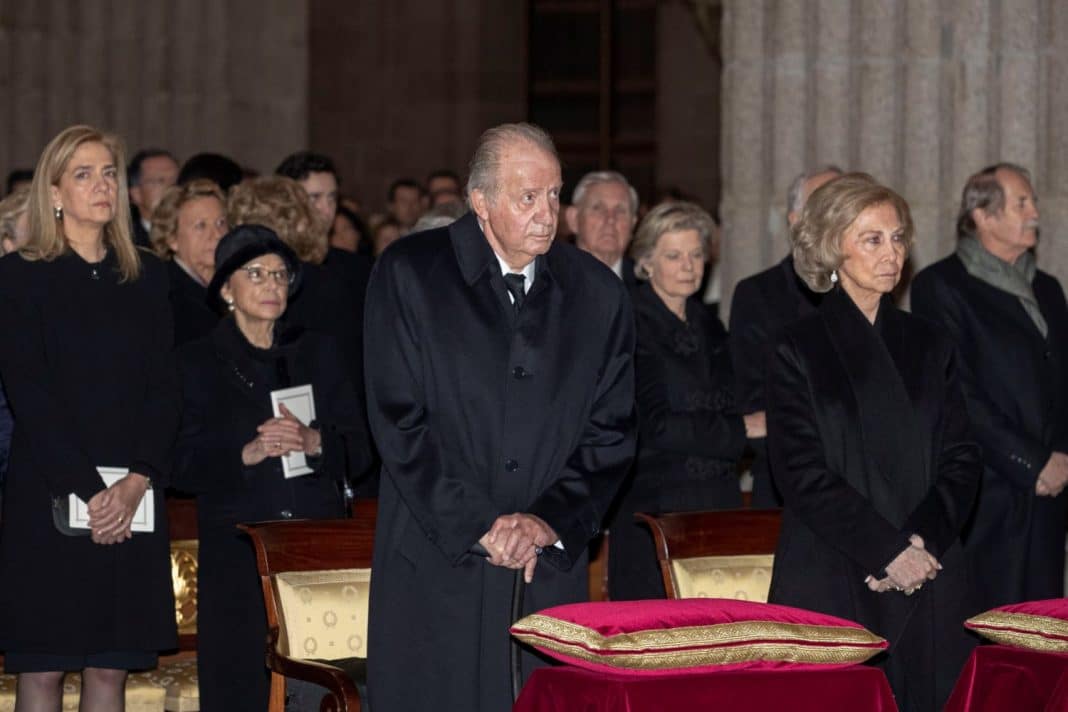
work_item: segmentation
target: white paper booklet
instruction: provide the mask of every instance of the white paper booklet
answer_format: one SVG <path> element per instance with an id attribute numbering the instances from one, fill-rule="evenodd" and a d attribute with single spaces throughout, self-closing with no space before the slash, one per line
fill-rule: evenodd
<path id="1" fill-rule="evenodd" d="M 291 413 L 303 424 L 307 426 L 315 420 L 316 415 L 313 391 L 311 384 L 277 390 L 270 392 L 273 411 L 276 417 L 281 417 L 280 405 L 284 404 Z M 294 452 L 282 458 L 283 472 L 286 479 L 310 474 L 314 472 L 307 464 L 305 454 L 301 452 Z"/>
<path id="2" fill-rule="evenodd" d="M 146 492 L 134 513 L 131 524 L 131 531 L 137 533 L 148 533 L 154 531 L 154 499 L 151 486 Z M 88 505 L 74 494 L 69 494 L 69 524 L 70 528 L 89 529 L 89 520 Z M 105 485 L 109 487 L 129 473 L 128 469 L 112 467 L 96 467 Z"/>

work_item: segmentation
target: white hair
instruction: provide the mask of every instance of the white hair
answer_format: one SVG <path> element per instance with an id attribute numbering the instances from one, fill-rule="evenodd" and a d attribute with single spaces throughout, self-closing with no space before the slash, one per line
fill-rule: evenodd
<path id="1" fill-rule="evenodd" d="M 603 170 L 586 173 L 579 181 L 573 191 L 571 203 L 579 207 L 587 191 L 595 185 L 605 183 L 617 183 L 627 187 L 629 196 L 632 216 L 637 215 L 639 207 L 639 197 L 636 190 L 620 172 Z"/>
<path id="2" fill-rule="evenodd" d="M 506 147 L 516 143 L 528 142 L 551 156 L 559 163 L 559 159 L 553 140 L 544 129 L 529 123 L 510 123 L 490 128 L 483 133 L 472 157 L 469 167 L 469 175 L 466 188 L 469 205 L 474 191 L 479 190 L 493 202 L 499 190 L 500 170 L 502 155 Z"/>
<path id="3" fill-rule="evenodd" d="M 787 196 L 787 212 L 792 212 L 800 214 L 804 207 L 804 203 L 808 196 L 803 195 L 804 184 L 813 177 L 827 173 L 833 173 L 840 176 L 843 175 L 843 170 L 835 164 L 826 164 L 815 169 L 803 172 L 794 178 L 788 189 Z"/>

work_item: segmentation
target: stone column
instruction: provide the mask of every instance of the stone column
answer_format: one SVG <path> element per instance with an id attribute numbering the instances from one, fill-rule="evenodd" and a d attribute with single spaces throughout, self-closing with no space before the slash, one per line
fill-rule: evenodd
<path id="1" fill-rule="evenodd" d="M 167 147 L 181 159 L 203 150 L 222 151 L 256 170 L 271 171 L 283 155 L 307 143 L 307 0 L 185 0 L 173 3 L 118 0 L 71 3 L 66 0 L 0 0 L 0 127 L 0 170 L 34 166 L 44 145 L 62 128 L 75 123 L 89 123 L 121 134 L 131 152 L 147 146 Z"/>
<path id="2" fill-rule="evenodd" d="M 828 162 L 871 173 L 903 194 L 913 209 L 918 238 L 911 265 L 915 271 L 949 253 L 955 245 L 955 217 L 961 189 L 968 175 L 997 160 L 1018 162 L 1031 170 L 1041 200 L 1042 236 L 1038 252 L 1040 266 L 1064 280 L 1068 277 L 1068 58 L 1068 9 L 1058 0 L 842 0 L 724 0 L 724 80 L 723 89 L 724 149 L 724 305 L 738 280 L 770 265 L 782 249 L 785 190 L 793 173 Z"/>

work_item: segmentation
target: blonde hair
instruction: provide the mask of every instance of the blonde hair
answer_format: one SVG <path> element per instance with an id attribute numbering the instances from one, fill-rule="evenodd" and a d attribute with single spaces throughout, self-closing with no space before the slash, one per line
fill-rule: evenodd
<path id="1" fill-rule="evenodd" d="M 174 253 L 168 243 L 177 234 L 180 209 L 187 203 L 198 198 L 213 197 L 217 199 L 222 207 L 226 210 L 226 196 L 214 181 L 207 179 L 195 179 L 185 184 L 173 186 L 167 189 L 153 213 L 150 236 L 150 243 L 156 254 L 164 259 L 170 259 Z"/>
<path id="2" fill-rule="evenodd" d="M 318 264 L 325 259 L 329 246 L 327 228 L 317 216 L 303 187 L 293 179 L 282 176 L 273 175 L 254 178 L 233 187 L 230 192 L 227 209 L 229 222 L 232 227 L 244 224 L 258 224 L 272 229 L 297 255 L 303 261 Z"/>
<path id="3" fill-rule="evenodd" d="M 15 227 L 19 217 L 28 210 L 29 188 L 23 187 L 14 191 L 0 202 L 0 240 L 9 239 L 16 242 Z M 0 245 L 0 255 L 4 248 Z"/>
<path id="4" fill-rule="evenodd" d="M 715 228 L 715 221 L 703 208 L 691 202 L 663 202 L 655 207 L 643 218 L 637 229 L 630 249 L 632 257 L 635 261 L 635 274 L 639 279 L 648 280 L 649 276 L 645 263 L 655 250 L 660 237 L 666 233 L 693 230 L 698 233 L 702 248 L 707 254 L 709 243 Z"/>
<path id="5" fill-rule="evenodd" d="M 85 143 L 99 143 L 109 150 L 116 169 L 118 190 L 115 215 L 104 227 L 104 244 L 114 250 L 122 282 L 135 279 L 141 274 L 141 259 L 131 237 L 131 225 L 124 150 L 121 140 L 116 136 L 86 125 L 75 125 L 62 130 L 44 149 L 35 169 L 29 195 L 29 241 L 19 251 L 26 260 L 51 261 L 64 254 L 71 248 L 64 233 L 62 219 L 55 217 L 51 188 L 58 185 L 75 151 Z"/>
<path id="6" fill-rule="evenodd" d="M 831 274 L 841 266 L 843 259 L 841 248 L 842 237 L 861 213 L 871 207 L 888 204 L 894 207 L 904 230 L 902 238 L 907 254 L 913 245 L 914 227 L 908 203 L 893 190 L 880 184 L 871 176 L 865 173 L 849 173 L 830 181 L 814 191 L 805 204 L 801 218 L 791 229 L 795 271 L 814 292 L 828 292 L 832 286 Z"/>

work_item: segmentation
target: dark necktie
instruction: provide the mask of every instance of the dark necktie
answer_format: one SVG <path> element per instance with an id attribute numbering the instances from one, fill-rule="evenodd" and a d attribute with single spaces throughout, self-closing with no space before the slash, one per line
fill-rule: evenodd
<path id="1" fill-rule="evenodd" d="M 513 298 L 513 305 L 517 316 L 521 309 L 526 296 L 525 285 L 525 274 L 509 273 L 503 275 L 506 286 Z"/>

